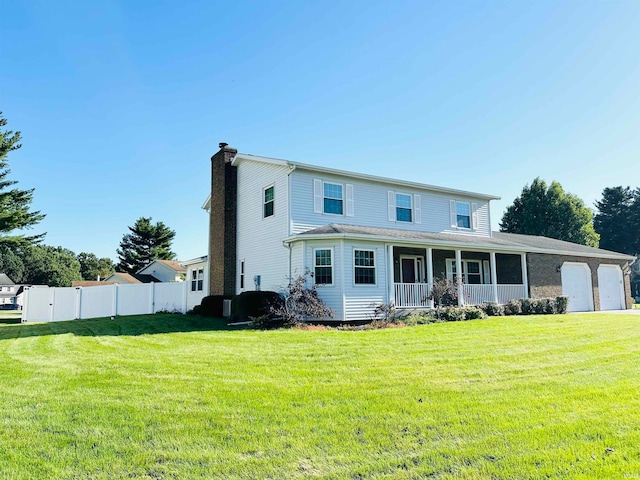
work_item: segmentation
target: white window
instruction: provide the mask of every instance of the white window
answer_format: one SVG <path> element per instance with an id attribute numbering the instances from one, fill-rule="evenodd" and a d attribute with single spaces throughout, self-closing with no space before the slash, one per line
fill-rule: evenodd
<path id="1" fill-rule="evenodd" d="M 343 213 L 343 186 L 340 184 L 336 184 L 325 182 L 323 186 L 323 213 L 342 215 Z"/>
<path id="2" fill-rule="evenodd" d="M 421 223 L 421 198 L 419 194 L 411 194 L 388 191 L 388 219 L 392 222 L 404 222 L 417 224 Z"/>
<path id="3" fill-rule="evenodd" d="M 396 208 L 396 221 L 401 222 L 412 222 L 412 200 L 411 195 L 397 193 L 395 194 Z"/>
<path id="4" fill-rule="evenodd" d="M 191 275 L 191 292 L 199 291 L 203 291 L 204 269 L 196 269 L 192 270 Z"/>
<path id="5" fill-rule="evenodd" d="M 374 250 L 354 250 L 354 283 L 360 285 L 376 285 L 375 264 L 375 254 Z"/>
<path id="6" fill-rule="evenodd" d="M 264 188 L 263 193 L 263 219 L 274 215 L 274 185 Z"/>
<path id="7" fill-rule="evenodd" d="M 315 283 L 319 285 L 332 285 L 333 283 L 332 249 L 314 249 L 314 273 Z"/>
<path id="8" fill-rule="evenodd" d="M 477 204 L 473 203 L 451 200 L 450 203 L 451 227 L 455 229 L 475 229 L 477 222 L 476 215 L 477 217 Z"/>
<path id="9" fill-rule="evenodd" d="M 484 284 L 482 262 L 479 260 L 462 260 L 462 272 L 461 281 L 465 284 Z M 446 259 L 447 278 L 452 281 L 458 277 L 457 272 L 457 264 L 455 259 Z"/>

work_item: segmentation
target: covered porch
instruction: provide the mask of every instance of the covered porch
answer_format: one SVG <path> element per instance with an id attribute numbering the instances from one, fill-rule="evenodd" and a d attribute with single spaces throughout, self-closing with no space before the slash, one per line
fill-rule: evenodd
<path id="1" fill-rule="evenodd" d="M 387 258 L 390 259 L 388 277 L 394 281 L 389 283 L 389 301 L 399 308 L 433 308 L 434 302 L 429 297 L 435 281 L 446 279 L 457 289 L 458 305 L 476 305 L 486 302 L 505 304 L 512 300 L 528 297 L 526 254 L 503 253 L 495 251 L 477 251 L 443 247 L 403 246 L 389 244 L 387 248 Z"/>

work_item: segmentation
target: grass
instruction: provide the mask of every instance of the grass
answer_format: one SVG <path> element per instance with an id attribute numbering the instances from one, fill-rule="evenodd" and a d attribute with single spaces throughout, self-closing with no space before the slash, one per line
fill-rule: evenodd
<path id="1" fill-rule="evenodd" d="M 370 331 L 253 331 L 228 328 L 221 321 L 174 315 L 160 315 L 41 324 L 0 325 L 0 479 L 58 478 L 180 478 L 347 478 L 531 479 L 537 478 L 638 478 L 640 467 L 640 316 L 626 314 L 573 315 L 505 318 Z"/>
<path id="2" fill-rule="evenodd" d="M 21 319 L 21 310 L 0 310 L 0 324 L 11 324 L 20 323 Z"/>

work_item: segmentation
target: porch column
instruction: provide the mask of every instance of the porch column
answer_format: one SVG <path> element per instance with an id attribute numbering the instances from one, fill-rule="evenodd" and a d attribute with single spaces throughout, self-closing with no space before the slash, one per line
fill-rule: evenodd
<path id="1" fill-rule="evenodd" d="M 495 252 L 490 252 L 490 258 L 491 278 L 493 290 L 494 302 L 499 304 L 498 292 L 497 277 L 497 273 L 496 256 Z"/>
<path id="2" fill-rule="evenodd" d="M 433 257 L 432 259 L 433 250 L 430 246 L 426 249 L 427 257 L 426 261 L 427 263 L 427 281 L 429 290 L 428 292 L 429 296 L 433 287 Z M 434 309 L 434 300 L 432 297 L 429 301 L 429 307 Z"/>
<path id="3" fill-rule="evenodd" d="M 521 255 L 521 262 L 522 280 L 524 291 L 525 298 L 529 298 L 528 279 L 527 265 L 526 258 L 526 253 L 522 254 Z"/>
<path id="4" fill-rule="evenodd" d="M 463 306 L 464 304 L 462 280 L 462 273 L 463 273 L 461 257 L 461 250 L 455 250 L 456 268 L 456 275 L 454 276 L 454 280 L 457 284 L 458 296 L 458 306 Z"/>
<path id="5" fill-rule="evenodd" d="M 396 302 L 395 296 L 394 273 L 394 266 L 393 245 L 387 245 L 387 271 L 388 299 L 388 303 L 391 304 L 391 303 L 395 304 Z"/>

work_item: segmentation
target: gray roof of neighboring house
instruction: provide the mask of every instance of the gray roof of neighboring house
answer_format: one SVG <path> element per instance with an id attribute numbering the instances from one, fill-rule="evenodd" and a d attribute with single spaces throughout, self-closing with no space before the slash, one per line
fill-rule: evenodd
<path id="1" fill-rule="evenodd" d="M 0 273 L 0 285 L 15 285 L 15 283 L 4 273 Z"/>
<path id="2" fill-rule="evenodd" d="M 634 258 L 624 254 L 545 237 L 493 232 L 491 237 L 463 234 L 421 232 L 373 227 L 336 224 L 329 224 L 305 232 L 290 238 L 289 241 L 314 237 L 363 238 L 361 239 L 399 241 L 408 243 L 421 242 L 429 243 L 435 246 L 465 247 L 492 250 L 501 250 L 506 252 L 562 254 L 569 255 L 629 260 Z"/>

